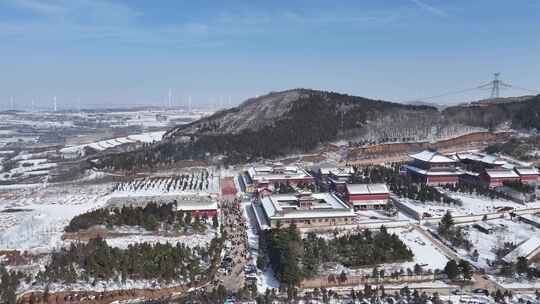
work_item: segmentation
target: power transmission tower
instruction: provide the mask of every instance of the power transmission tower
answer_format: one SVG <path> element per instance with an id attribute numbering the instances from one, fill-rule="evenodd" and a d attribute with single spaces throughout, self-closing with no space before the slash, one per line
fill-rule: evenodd
<path id="1" fill-rule="evenodd" d="M 491 88 L 491 98 L 499 98 L 500 96 L 500 89 L 505 88 L 510 88 L 513 86 L 504 82 L 499 79 L 500 73 L 494 73 L 494 79 L 488 83 L 485 84 L 478 87 L 479 88 Z"/>

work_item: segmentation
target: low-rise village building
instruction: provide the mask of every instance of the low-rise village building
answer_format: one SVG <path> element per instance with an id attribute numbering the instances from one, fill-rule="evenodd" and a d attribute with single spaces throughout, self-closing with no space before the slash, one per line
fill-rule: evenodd
<path id="1" fill-rule="evenodd" d="M 459 169 L 456 166 L 457 161 L 435 151 L 430 151 L 426 150 L 409 156 L 414 160 L 404 167 L 408 175 L 412 177 L 416 181 L 430 185 L 453 184 L 458 183 L 459 177 L 463 172 Z"/>
<path id="2" fill-rule="evenodd" d="M 361 209 L 382 209 L 387 205 L 389 197 L 389 192 L 388 187 L 384 184 L 378 183 L 380 184 L 346 184 L 346 194 L 347 200 L 352 207 L 356 210 Z"/>
<path id="3" fill-rule="evenodd" d="M 320 174 L 321 181 L 325 183 L 329 186 L 329 190 L 344 193 L 346 185 L 351 181 L 352 176 L 354 173 L 354 169 L 351 167 L 333 167 L 331 168 L 320 168 L 319 172 Z"/>
<path id="4" fill-rule="evenodd" d="M 523 214 L 518 216 L 519 220 L 523 222 L 533 226 L 537 228 L 540 228 L 540 217 L 538 216 L 533 215 L 529 214 Z"/>
<path id="5" fill-rule="evenodd" d="M 189 212 L 193 216 L 203 217 L 205 216 L 210 218 L 218 214 L 218 205 L 216 200 L 209 197 L 192 195 L 188 196 L 182 196 L 178 197 L 175 201 L 177 205 L 177 211 Z"/>
<path id="6" fill-rule="evenodd" d="M 513 250 L 505 256 L 503 258 L 504 261 L 508 263 L 516 262 L 519 257 L 525 257 L 530 261 L 536 258 L 540 255 L 540 237 L 534 236 L 522 242 Z"/>
<path id="7" fill-rule="evenodd" d="M 262 197 L 260 201 L 253 203 L 253 208 L 260 228 L 263 229 L 275 228 L 279 226 L 284 227 L 294 224 L 299 228 L 314 227 L 333 227 L 341 225 L 346 225 L 354 223 L 355 214 L 350 206 L 343 201 L 333 193 L 320 193 L 302 192 L 295 194 L 276 194 Z"/>
<path id="8" fill-rule="evenodd" d="M 354 170 L 353 167 L 347 166 L 345 167 L 323 167 L 319 169 L 320 176 L 323 181 L 327 181 L 328 178 L 331 178 L 339 180 L 349 180 L 352 176 L 354 174 Z"/>

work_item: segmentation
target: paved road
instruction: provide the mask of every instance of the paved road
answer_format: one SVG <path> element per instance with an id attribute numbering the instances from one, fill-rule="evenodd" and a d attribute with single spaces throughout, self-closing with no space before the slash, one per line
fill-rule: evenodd
<path id="1" fill-rule="evenodd" d="M 206 289 L 211 289 L 215 288 L 221 284 L 229 291 L 237 291 L 243 288 L 245 283 L 245 276 L 244 271 L 247 261 L 247 242 L 246 225 L 241 208 L 237 200 L 232 201 L 223 201 L 221 211 L 223 215 L 223 220 L 224 230 L 227 235 L 226 242 L 230 245 L 229 248 L 224 248 L 224 259 L 230 259 L 229 266 L 217 272 L 215 277 Z"/>

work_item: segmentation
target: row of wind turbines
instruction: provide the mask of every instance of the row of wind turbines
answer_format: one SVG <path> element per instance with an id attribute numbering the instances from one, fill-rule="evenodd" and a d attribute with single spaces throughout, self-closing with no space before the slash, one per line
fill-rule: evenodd
<path id="1" fill-rule="evenodd" d="M 56 96 L 53 96 L 52 101 L 52 106 L 49 107 L 45 106 L 38 106 L 33 98 L 31 100 L 30 106 L 22 104 L 16 104 L 15 100 L 13 96 L 10 97 L 9 105 L 2 110 L 29 110 L 33 112 L 40 110 L 56 112 L 60 109 L 59 108 L 58 101 Z M 221 96 L 220 96 L 217 103 L 215 98 L 210 99 L 210 103 L 211 107 L 218 110 L 231 107 L 233 105 L 231 96 L 225 99 Z M 175 103 L 173 95 L 173 90 L 169 88 L 165 108 L 171 109 L 179 106 Z M 193 109 L 192 104 L 193 104 L 191 96 L 187 96 L 187 104 L 184 103 L 183 106 L 191 113 Z M 66 109 L 75 109 L 80 112 L 82 108 L 81 107 L 81 99 L 80 97 L 76 99 L 76 107 L 66 107 Z M 132 105 L 117 105 L 120 106 L 143 106 L 139 104 L 134 104 Z M 158 106 L 156 105 L 146 105 L 149 106 Z M 112 106 L 110 104 L 104 106 Z"/>

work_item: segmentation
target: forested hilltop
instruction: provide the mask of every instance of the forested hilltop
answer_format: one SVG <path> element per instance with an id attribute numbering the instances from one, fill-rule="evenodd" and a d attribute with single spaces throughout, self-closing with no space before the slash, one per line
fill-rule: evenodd
<path id="1" fill-rule="evenodd" d="M 148 145 L 135 152 L 114 155 L 101 160 L 98 166 L 125 169 L 184 160 L 208 160 L 220 155 L 226 164 L 248 161 L 259 158 L 270 158 L 312 150 L 321 144 L 339 140 L 369 143 L 422 141 L 457 136 L 476 131 L 495 130 L 501 126 L 527 129 L 539 127 L 540 96 L 522 100 L 499 103 L 483 103 L 451 107 L 441 111 L 434 107 L 409 105 L 370 99 L 331 92 L 301 89 L 273 93 L 246 101 L 237 107 L 219 112 L 195 122 L 177 127 L 167 132 L 162 141 L 154 145 Z"/>

